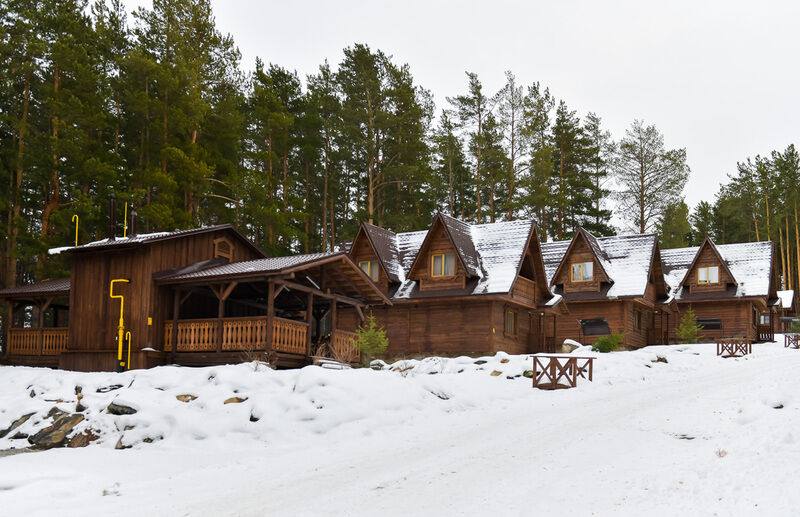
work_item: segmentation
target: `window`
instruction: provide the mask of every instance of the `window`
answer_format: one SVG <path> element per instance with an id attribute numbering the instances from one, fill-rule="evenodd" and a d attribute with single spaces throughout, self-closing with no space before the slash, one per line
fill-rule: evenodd
<path id="1" fill-rule="evenodd" d="M 455 265 L 454 254 L 450 253 L 443 254 L 433 254 L 431 260 L 431 277 L 442 277 L 453 276 L 455 273 Z"/>
<path id="2" fill-rule="evenodd" d="M 589 281 L 593 280 L 593 262 L 572 263 L 572 282 L 580 282 Z"/>
<path id="3" fill-rule="evenodd" d="M 363 261 L 359 261 L 359 268 L 367 274 L 373 282 L 377 282 L 379 278 L 379 270 L 377 260 L 365 260 Z"/>
<path id="4" fill-rule="evenodd" d="M 505 334 L 510 335 L 516 335 L 516 313 L 508 309 L 505 313 Z"/>
<path id="5" fill-rule="evenodd" d="M 233 261 L 233 246 L 229 240 L 224 238 L 218 238 L 213 241 L 214 247 L 214 258 L 225 258 L 229 261 Z"/>
<path id="6" fill-rule="evenodd" d="M 722 330 L 722 323 L 720 318 L 697 318 L 696 321 L 697 324 L 702 326 L 704 330 Z"/>
<path id="7" fill-rule="evenodd" d="M 641 311 L 637 310 L 633 310 L 633 324 L 634 330 L 639 330 L 641 329 L 642 319 L 641 317 L 642 315 Z"/>
<path id="8" fill-rule="evenodd" d="M 710 266 L 706 267 L 702 267 L 698 268 L 698 284 L 711 284 L 719 282 L 719 270 L 718 266 Z"/>
<path id="9" fill-rule="evenodd" d="M 760 315 L 760 324 L 762 325 L 766 325 L 770 324 L 770 315 Z"/>

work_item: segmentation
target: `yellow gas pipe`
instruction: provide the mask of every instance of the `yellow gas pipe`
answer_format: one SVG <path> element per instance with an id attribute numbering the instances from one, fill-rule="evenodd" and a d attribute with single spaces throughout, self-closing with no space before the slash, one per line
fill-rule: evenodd
<path id="1" fill-rule="evenodd" d="M 78 234 L 79 216 L 76 214 L 74 214 L 71 220 L 76 223 L 75 224 L 75 245 L 77 248 L 78 244 Z"/>
<path id="2" fill-rule="evenodd" d="M 124 238 L 126 238 L 127 234 L 127 207 L 128 203 L 126 202 L 125 201 L 124 214 L 123 237 Z"/>
<path id="3" fill-rule="evenodd" d="M 126 338 L 128 350 L 127 357 L 127 363 L 123 366 L 125 366 L 125 369 L 130 369 L 131 344 L 131 332 L 127 330 L 126 334 Z"/>
<path id="4" fill-rule="evenodd" d="M 124 320 L 123 316 L 124 312 L 124 295 L 114 295 L 114 285 L 116 282 L 129 283 L 129 279 L 113 279 L 110 283 L 110 297 L 120 299 L 120 314 L 118 326 L 118 362 L 117 371 L 120 372 L 125 369 L 125 363 L 123 360 L 123 350 L 124 328 Z"/>

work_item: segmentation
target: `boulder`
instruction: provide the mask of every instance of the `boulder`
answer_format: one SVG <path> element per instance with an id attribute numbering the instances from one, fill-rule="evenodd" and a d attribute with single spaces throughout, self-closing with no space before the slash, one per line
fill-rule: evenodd
<path id="1" fill-rule="evenodd" d="M 125 415 L 131 415 L 137 413 L 137 410 L 131 407 L 125 405 L 121 403 L 113 402 L 107 407 L 107 413 L 120 416 Z"/>
<path id="2" fill-rule="evenodd" d="M 502 374 L 502 372 L 500 371 L 495 370 L 490 373 L 491 376 L 498 376 Z"/>
<path id="3" fill-rule="evenodd" d="M 67 444 L 67 447 L 71 448 L 86 447 L 90 443 L 95 440 L 99 439 L 99 435 L 93 434 L 95 433 L 88 429 L 82 433 L 77 434 L 72 437 Z"/>
<path id="4" fill-rule="evenodd" d="M 533 378 L 533 371 L 531 370 L 526 370 L 523 372 L 523 376 L 527 378 Z"/>
<path id="5" fill-rule="evenodd" d="M 59 408 L 55 406 L 50 409 L 50 410 L 46 416 L 46 418 L 51 418 L 54 420 L 56 420 L 63 416 L 67 414 L 66 412 L 59 409 Z"/>
<path id="6" fill-rule="evenodd" d="M 29 418 L 35 414 L 34 412 L 23 415 L 19 418 L 13 422 L 9 427 L 3 430 L 0 430 L 0 438 L 4 437 L 17 428 L 26 422 Z"/>
<path id="7" fill-rule="evenodd" d="M 182 394 L 176 396 L 176 399 L 182 402 L 187 403 L 193 400 L 197 399 L 197 396 L 190 394 Z"/>
<path id="8" fill-rule="evenodd" d="M 575 341 L 567 339 L 554 351 L 557 353 L 567 354 L 572 352 L 583 345 Z"/>
<path id="9" fill-rule="evenodd" d="M 663 356 L 657 356 L 657 358 L 656 359 L 651 361 L 653 363 L 668 363 L 668 360 Z"/>
<path id="10" fill-rule="evenodd" d="M 247 400 L 249 398 L 245 397 L 243 398 L 241 397 L 232 397 L 225 400 L 224 403 L 225 404 L 237 403 L 241 403 Z"/>
<path id="11" fill-rule="evenodd" d="M 41 430 L 33 436 L 27 439 L 34 447 L 42 449 L 48 449 L 63 446 L 67 440 L 67 436 L 73 429 L 78 424 L 84 419 L 84 415 L 80 414 L 64 415 L 59 418 L 50 426 Z"/>

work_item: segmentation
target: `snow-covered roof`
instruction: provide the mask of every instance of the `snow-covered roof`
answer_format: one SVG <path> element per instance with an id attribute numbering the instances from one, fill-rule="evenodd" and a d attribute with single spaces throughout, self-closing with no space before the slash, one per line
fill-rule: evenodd
<path id="1" fill-rule="evenodd" d="M 773 248 L 771 241 L 756 242 L 715 245 L 717 251 L 737 283 L 735 297 L 748 297 L 769 296 Z M 665 278 L 671 290 L 671 295 L 679 301 L 685 295 L 681 284 L 701 247 L 692 247 L 662 250 L 661 256 L 664 267 Z"/>
<path id="2" fill-rule="evenodd" d="M 794 290 L 780 290 L 782 291 L 777 291 L 777 295 L 780 301 L 780 307 L 784 309 L 791 309 L 794 298 Z"/>
<path id="3" fill-rule="evenodd" d="M 508 221 L 473 225 L 440 213 L 441 221 L 453 240 L 457 251 L 464 263 L 469 277 L 464 291 L 458 294 L 476 295 L 481 294 L 508 294 L 512 288 L 525 253 L 526 245 L 534 229 L 534 223 L 529 220 Z M 376 251 L 388 269 L 395 271 L 400 284 L 393 296 L 393 300 L 409 299 L 419 295 L 418 283 L 408 278 L 409 273 L 428 234 L 428 230 L 392 234 L 386 230 L 382 230 L 384 236 L 393 235 L 393 239 L 383 238 L 384 247 L 376 244 Z"/>
<path id="4" fill-rule="evenodd" d="M 583 229 L 582 233 L 586 236 L 590 246 L 611 281 L 611 285 L 605 294 L 606 298 L 635 297 L 643 296 L 646 290 L 657 237 L 655 234 L 636 234 L 602 237 L 595 237 Z M 572 241 L 556 241 L 542 244 L 542 253 L 548 282 L 552 284 L 555 275 Z"/>

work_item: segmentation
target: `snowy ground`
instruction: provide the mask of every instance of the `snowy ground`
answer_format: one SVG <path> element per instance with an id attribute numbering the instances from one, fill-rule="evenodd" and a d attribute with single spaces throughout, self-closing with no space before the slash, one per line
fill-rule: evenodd
<path id="1" fill-rule="evenodd" d="M 305 369 L 279 372 L 243 365 L 197 369 L 166 367 L 122 374 L 86 374 L 11 367 L 0 367 L 0 431 L 24 413 L 38 411 L 20 430 L 30 434 L 50 423 L 39 416 L 55 405 L 66 411 L 75 411 L 75 385 L 81 385 L 86 418 L 76 429 L 94 428 L 102 437 L 89 447 L 0 456 L 0 515 L 346 515 L 692 515 L 800 515 L 800 378 L 800 353 L 777 344 L 755 345 L 751 357 L 719 359 L 712 344 L 661 347 L 599 355 L 593 383 L 583 382 L 578 388 L 553 392 L 534 390 L 522 373 L 532 365 L 529 357 L 499 354 L 481 365 L 468 358 L 395 364 L 395 371 Z M 138 409 L 135 415 L 113 416 L 104 411 L 112 400 Z M 0 449 L 24 446 L 25 440 L 0 439 Z M 184 393 L 198 397 L 188 403 L 175 399 Z M 124 387 L 101 394 L 96 390 L 117 384 Z M 222 404 L 232 396 L 248 399 L 242 403 Z M 113 449 L 121 437 L 128 450 Z M 653 362 L 659 355 L 669 362 Z"/>

